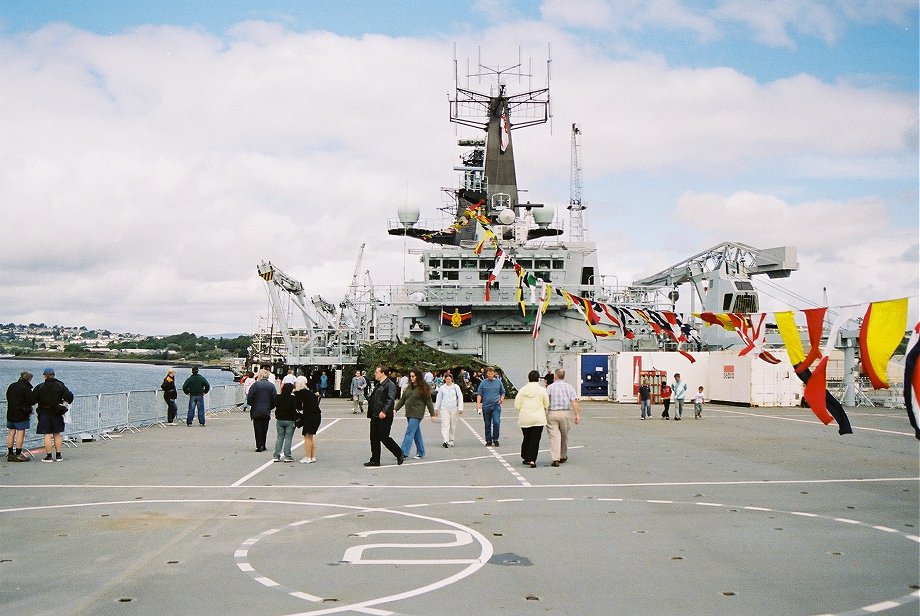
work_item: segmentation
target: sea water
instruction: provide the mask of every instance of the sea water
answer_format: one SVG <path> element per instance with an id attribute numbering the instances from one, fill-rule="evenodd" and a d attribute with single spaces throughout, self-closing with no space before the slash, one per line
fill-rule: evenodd
<path id="1" fill-rule="evenodd" d="M 33 386 L 43 381 L 42 372 L 47 367 L 53 367 L 56 378 L 61 381 L 76 395 L 92 395 L 106 393 L 119 393 L 131 391 L 158 390 L 170 366 L 116 362 L 64 361 L 5 358 L 0 360 L 0 384 L 4 393 L 7 386 L 17 380 L 22 371 L 29 371 L 34 375 L 31 382 Z M 202 368 L 200 372 L 212 386 L 232 384 L 234 380 L 231 372 L 218 369 Z M 180 390 L 183 383 L 191 374 L 191 368 L 172 368 L 176 370 L 176 384 Z"/>

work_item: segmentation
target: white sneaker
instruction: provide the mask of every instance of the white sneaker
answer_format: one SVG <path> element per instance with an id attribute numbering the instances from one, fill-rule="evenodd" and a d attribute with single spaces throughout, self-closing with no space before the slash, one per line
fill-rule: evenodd
<path id="1" fill-rule="evenodd" d="M 316 458 L 314 457 L 315 458 L 310 458 L 308 461 L 308 463 L 314 463 L 316 462 Z"/>
<path id="2" fill-rule="evenodd" d="M 417 454 L 412 457 L 415 459 L 422 459 L 425 457 Z"/>
<path id="3" fill-rule="evenodd" d="M 178 424 L 175 422 L 169 422 L 165 425 L 173 426 L 177 426 Z"/>
<path id="4" fill-rule="evenodd" d="M 311 459 L 306 457 L 304 457 L 300 459 L 299 462 L 304 464 L 309 463 L 310 463 Z"/>

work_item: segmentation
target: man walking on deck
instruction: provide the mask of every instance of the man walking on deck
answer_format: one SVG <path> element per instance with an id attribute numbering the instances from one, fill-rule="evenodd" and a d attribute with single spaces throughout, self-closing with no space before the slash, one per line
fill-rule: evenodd
<path id="1" fill-rule="evenodd" d="M 486 378 L 481 381 L 477 388 L 477 410 L 481 412 L 483 417 L 486 446 L 499 447 L 501 415 L 501 405 L 505 397 L 505 390 L 500 378 L 496 376 L 495 368 L 490 366 L 486 370 Z"/>
<path id="2" fill-rule="evenodd" d="M 672 387 L 675 403 L 674 421 L 677 421 L 681 419 L 683 405 L 687 390 L 687 384 L 683 382 L 679 373 L 674 374 L 675 381 Z"/>
<path id="3" fill-rule="evenodd" d="M 199 374 L 199 368 L 196 366 L 192 368 L 192 374 L 184 383 L 182 388 L 183 392 L 189 396 L 187 419 L 187 426 L 191 426 L 197 408 L 198 421 L 201 426 L 205 426 L 205 406 L 204 397 L 210 390 L 210 386 L 207 380 L 203 376 Z"/>
<path id="4" fill-rule="evenodd" d="M 374 373 L 374 378 L 377 384 L 368 401 L 368 409 L 367 416 L 370 420 L 370 436 L 371 458 L 363 466 L 372 467 L 380 466 L 381 443 L 395 456 L 399 465 L 403 464 L 404 458 L 401 448 L 390 435 L 394 414 L 394 406 L 396 399 L 397 386 L 389 379 L 384 366 L 377 366 Z"/>
<path id="5" fill-rule="evenodd" d="M 353 414 L 358 414 L 359 412 L 364 413 L 365 391 L 367 385 L 367 381 L 359 369 L 352 378 L 350 390 L 353 400 Z"/>
<path id="6" fill-rule="evenodd" d="M 550 403 L 549 410 L 547 414 L 547 430 L 552 461 L 551 466 L 556 467 L 567 461 L 567 436 L 569 428 L 570 410 L 574 411 L 574 424 L 580 424 L 580 410 L 576 392 L 573 386 L 564 381 L 566 372 L 562 369 L 557 369 L 555 373 L 553 383 L 546 388 Z"/>

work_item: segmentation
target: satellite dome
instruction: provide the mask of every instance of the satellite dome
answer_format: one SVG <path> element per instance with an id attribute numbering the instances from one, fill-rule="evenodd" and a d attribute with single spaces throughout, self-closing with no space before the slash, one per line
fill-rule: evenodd
<path id="1" fill-rule="evenodd" d="M 555 208 L 550 205 L 543 205 L 543 207 L 536 207 L 531 210 L 534 220 L 539 227 L 544 228 L 549 226 L 553 221 L 555 214 Z"/>
<path id="2" fill-rule="evenodd" d="M 398 208 L 397 214 L 401 225 L 405 227 L 413 227 L 418 222 L 420 214 L 420 209 L 416 206 L 408 204 L 404 204 Z"/>
<path id="3" fill-rule="evenodd" d="M 509 225 L 513 224 L 516 218 L 516 214 L 512 208 L 506 208 L 499 213 L 497 217 L 499 222 L 504 225 Z"/>

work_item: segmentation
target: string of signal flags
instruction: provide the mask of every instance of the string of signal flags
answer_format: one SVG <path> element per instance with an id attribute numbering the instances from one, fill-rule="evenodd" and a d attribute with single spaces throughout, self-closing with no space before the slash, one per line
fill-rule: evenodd
<path id="1" fill-rule="evenodd" d="M 773 323 L 779 331 L 795 373 L 804 384 L 804 397 L 817 418 L 826 425 L 835 420 L 840 434 L 852 434 L 850 423 L 842 405 L 827 389 L 827 364 L 839 330 L 864 310 L 858 337 L 862 369 L 874 389 L 887 389 L 890 385 L 887 370 L 890 359 L 905 337 L 910 297 L 833 307 L 836 315 L 827 335 L 825 345 L 821 346 L 828 307 L 773 312 Z M 636 336 L 629 322 L 646 322 L 656 335 L 665 335 L 677 344 L 677 352 L 693 363 L 695 358 L 682 347 L 689 343 L 701 343 L 698 332 L 675 312 L 618 305 L 594 300 L 557 287 L 521 266 L 512 255 L 502 249 L 490 221 L 483 211 L 485 200 L 468 207 L 448 228 L 422 235 L 421 239 L 429 241 L 436 235 L 455 233 L 475 221 L 484 233 L 473 250 L 479 256 L 489 242 L 495 248 L 494 265 L 485 284 L 485 301 L 491 301 L 491 286 L 504 268 L 512 267 L 517 276 L 516 299 L 525 318 L 533 317 L 532 338 L 538 338 L 542 319 L 554 294 L 564 299 L 566 308 L 577 310 L 595 339 L 620 335 L 630 340 Z M 717 326 L 736 333 L 742 344 L 739 356 L 751 354 L 773 365 L 781 362 L 764 347 L 770 313 L 723 313 L 703 312 L 693 314 L 708 326 Z M 903 395 L 908 418 L 918 440 L 920 435 L 917 417 L 920 406 L 920 321 L 913 328 L 906 350 Z M 796 321 L 799 312 L 804 319 L 808 334 L 808 350 L 803 344 Z"/>

